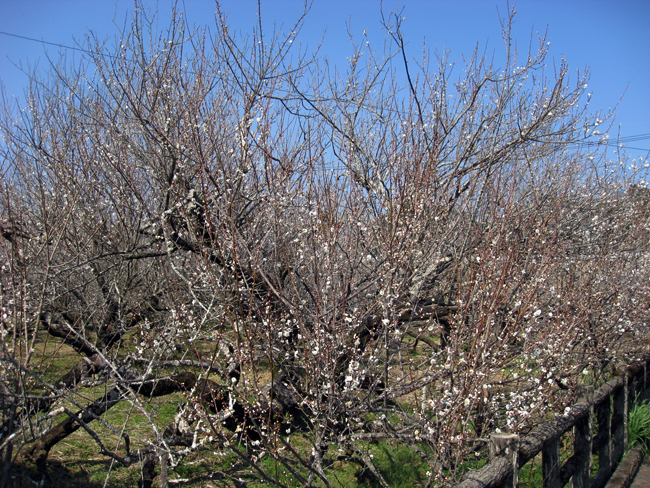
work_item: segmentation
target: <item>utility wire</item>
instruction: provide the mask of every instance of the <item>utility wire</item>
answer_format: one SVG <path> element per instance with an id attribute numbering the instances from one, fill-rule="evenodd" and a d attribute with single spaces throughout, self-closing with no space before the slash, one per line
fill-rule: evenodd
<path id="1" fill-rule="evenodd" d="M 633 142 L 650 139 L 650 133 L 646 133 L 648 134 L 642 134 L 630 136 L 622 137 L 618 139 L 619 141 L 624 142 Z"/>
<path id="2" fill-rule="evenodd" d="M 82 52 L 89 54 L 95 54 L 88 50 L 82 48 L 71 46 L 66 45 L 37 39 L 15 34 L 9 33 L 0 30 L 0 35 L 3 35 L 7 36 L 26 40 L 43 44 L 57 47 L 67 49 L 74 50 Z"/>
<path id="3" fill-rule="evenodd" d="M 42 44 L 70 50 L 78 51 L 89 55 L 94 56 L 98 54 L 98 52 L 78 47 L 42 40 L 37 39 L 25 36 L 14 34 L 2 31 L 0 31 L 0 35 L 8 36 Z M 100 54 L 109 58 L 116 59 L 121 59 L 120 57 L 104 52 Z"/>
<path id="4" fill-rule="evenodd" d="M 588 141 L 582 142 L 573 142 L 569 144 L 576 144 L 592 146 L 595 145 L 606 145 L 609 147 L 623 148 L 627 149 L 645 151 L 650 151 L 650 149 L 633 147 L 627 146 L 627 143 L 650 140 L 650 133 L 621 137 L 615 140 L 611 140 L 595 142 Z M 39 43 L 60 48 L 78 51 L 91 55 L 96 55 L 97 53 L 83 48 L 47 41 L 1 31 L 0 30 L 0 35 L 3 35 Z M 121 59 L 118 57 L 107 53 L 103 53 L 104 56 L 116 59 Z"/>

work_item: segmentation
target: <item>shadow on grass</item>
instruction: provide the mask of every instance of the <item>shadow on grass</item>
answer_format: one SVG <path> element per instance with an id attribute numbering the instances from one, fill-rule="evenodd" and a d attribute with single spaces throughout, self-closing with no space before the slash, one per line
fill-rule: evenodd
<path id="1" fill-rule="evenodd" d="M 134 478 L 122 470 L 112 470 L 113 474 L 106 483 L 106 477 L 111 469 L 111 460 L 103 460 L 65 463 L 57 460 L 48 460 L 47 474 L 40 473 L 34 465 L 26 464 L 19 464 L 12 466 L 7 488 L 61 487 L 66 488 L 99 488 L 103 487 L 112 488 L 132 487 L 138 485 L 139 478 Z"/>
<path id="2" fill-rule="evenodd" d="M 374 462 L 379 472 L 391 488 L 410 488 L 422 486 L 426 479 L 424 472 L 428 468 L 425 462 L 411 449 L 407 446 L 392 446 L 386 443 L 380 443 L 378 450 L 374 457 Z M 366 469 L 362 469 L 357 475 L 357 481 L 360 486 L 375 488 L 381 486 L 370 472 Z"/>

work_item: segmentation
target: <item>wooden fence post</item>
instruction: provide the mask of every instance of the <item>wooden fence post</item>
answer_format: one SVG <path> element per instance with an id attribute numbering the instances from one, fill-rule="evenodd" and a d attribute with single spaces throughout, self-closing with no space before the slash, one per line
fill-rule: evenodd
<path id="1" fill-rule="evenodd" d="M 425 385 L 422 389 L 421 409 L 422 415 L 427 409 L 427 385 Z"/>
<path id="2" fill-rule="evenodd" d="M 627 447 L 628 407 L 627 403 L 628 397 L 627 379 L 628 377 L 626 369 L 623 376 L 623 385 L 613 393 L 613 411 L 611 419 L 612 431 L 612 445 L 611 466 L 616 465 L 621 459 Z"/>
<path id="3" fill-rule="evenodd" d="M 160 488 L 168 488 L 169 484 L 169 475 L 168 468 L 169 470 L 168 461 L 168 453 L 163 449 L 159 449 L 160 471 L 160 485 L 159 483 Z"/>
<path id="4" fill-rule="evenodd" d="M 572 488 L 589 488 L 592 462 L 593 428 L 594 406 L 594 386 L 580 386 L 580 394 L 578 399 L 578 403 L 586 403 L 589 408 L 587 418 L 575 424 L 574 429 L 574 454 L 580 455 L 580 461 L 577 471 L 571 479 Z"/>
<path id="5" fill-rule="evenodd" d="M 611 476 L 612 470 L 612 455 L 611 448 L 612 432 L 611 427 L 612 423 L 611 406 L 611 397 L 607 397 L 596 409 L 596 413 L 598 425 L 598 432 L 597 436 L 600 444 L 598 451 L 598 455 L 599 469 L 597 474 L 597 478 L 607 480 Z"/>
<path id="6" fill-rule="evenodd" d="M 625 367 L 624 382 L 625 400 L 624 409 L 624 427 L 623 431 L 624 435 L 624 453 L 627 449 L 629 444 L 629 434 L 628 430 L 629 424 L 629 415 L 631 403 L 630 398 L 630 367 Z"/>
<path id="7" fill-rule="evenodd" d="M 645 364 L 641 366 L 626 367 L 623 374 L 603 385 L 596 393 L 591 386 L 582 387 L 578 401 L 582 405 L 575 410 L 572 405 L 569 411 L 538 427 L 521 440 L 516 434 L 494 434 L 490 436 L 490 462 L 479 470 L 467 472 L 457 488 L 477 488 L 491 486 L 517 487 L 519 462 L 525 464 L 542 451 L 543 488 L 559 488 L 570 481 L 573 487 L 585 487 L 601 488 L 606 485 L 615 466 L 620 462 L 629 442 L 628 435 L 629 413 L 637 391 L 646 399 L 650 394 L 650 355 Z M 559 458 L 562 436 L 571 429 L 574 433 L 573 455 L 562 464 Z M 598 453 L 599 469 L 595 476 L 591 479 L 592 452 Z M 598 435 L 593 435 L 594 409 L 597 409 Z"/>
<path id="8" fill-rule="evenodd" d="M 505 488 L 518 488 L 518 464 L 519 436 L 516 434 L 510 434 L 499 433 L 490 435 L 489 446 L 489 454 L 490 460 L 499 457 L 506 459 L 512 465 L 512 474 L 508 476 L 502 485 Z"/>
<path id="9" fill-rule="evenodd" d="M 630 410 L 633 406 L 635 402 L 637 393 L 640 389 L 639 382 L 640 384 L 640 375 L 638 371 L 634 372 L 630 371 L 630 376 L 628 382 L 628 415 Z"/>
<path id="10" fill-rule="evenodd" d="M 542 451 L 543 488 L 562 488 L 560 473 L 560 442 L 561 437 L 555 437 L 545 442 Z"/>

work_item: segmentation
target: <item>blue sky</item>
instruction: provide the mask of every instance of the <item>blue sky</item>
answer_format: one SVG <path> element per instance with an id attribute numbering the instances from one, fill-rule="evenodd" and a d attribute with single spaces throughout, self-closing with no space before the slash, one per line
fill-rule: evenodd
<path id="1" fill-rule="evenodd" d="M 623 137 L 642 136 L 627 146 L 646 150 L 628 149 L 631 155 L 646 156 L 650 145 L 650 0 L 520 0 L 516 5 L 514 35 L 522 51 L 526 51 L 532 35 L 548 30 L 551 59 L 558 63 L 565 56 L 575 80 L 576 70 L 590 69 L 589 92 L 593 93 L 591 109 L 606 111 L 618 104 L 617 117 L 612 137 L 619 131 Z M 421 56 L 423 39 L 431 50 L 451 50 L 451 59 L 460 61 L 462 54 L 471 54 L 477 43 L 489 53 L 502 53 L 501 29 L 497 9 L 503 16 L 507 10 L 506 1 L 484 0 L 388 0 L 383 2 L 384 12 L 402 10 L 409 54 L 417 58 Z M 133 6 L 133 0 L 0 0 L 0 32 L 33 38 L 59 44 L 73 45 L 91 29 L 99 38 L 113 37 Z M 351 53 L 347 28 L 360 39 L 364 29 L 377 46 L 384 36 L 380 24 L 380 0 L 315 0 L 300 37 L 302 44 L 315 47 L 323 41 L 320 53 L 344 69 L 345 57 Z M 27 77 L 14 64 L 47 66 L 46 53 L 56 60 L 60 48 L 0 34 L 0 79 L 9 97 L 20 96 L 27 83 Z M 266 31 L 283 24 L 287 30 L 302 10 L 302 0 L 262 0 L 262 12 Z M 221 10 L 227 14 L 232 30 L 249 32 L 256 21 L 257 0 L 221 0 Z M 215 3 L 210 0 L 184 0 L 188 24 L 214 24 Z M 171 0 L 143 2 L 164 14 L 170 10 Z"/>

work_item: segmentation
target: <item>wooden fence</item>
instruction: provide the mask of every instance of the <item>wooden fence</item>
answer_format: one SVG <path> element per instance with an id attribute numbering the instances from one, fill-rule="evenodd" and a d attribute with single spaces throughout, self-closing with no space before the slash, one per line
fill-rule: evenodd
<path id="1" fill-rule="evenodd" d="M 541 452 L 542 456 L 543 488 L 559 488 L 565 486 L 570 480 L 574 488 L 601 488 L 605 486 L 624 454 L 628 444 L 628 411 L 638 393 L 644 394 L 650 382 L 649 357 L 640 364 L 626 368 L 624 374 L 610 381 L 597 390 L 590 386 L 581 387 L 578 402 L 550 421 L 536 427 L 526 436 L 521 438 L 516 434 L 494 434 L 490 436 L 490 461 L 481 469 L 466 473 L 456 488 L 518 487 L 518 471 Z M 563 435 L 573 428 L 573 455 L 564 462 L 560 463 L 560 447 Z M 592 460 L 594 455 L 598 456 L 598 472 L 591 477 Z M 598 423 L 597 433 L 594 437 L 594 419 Z"/>

